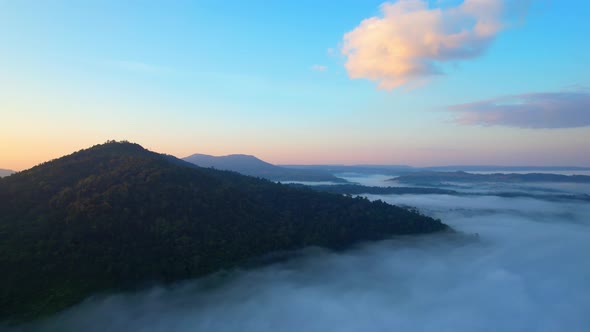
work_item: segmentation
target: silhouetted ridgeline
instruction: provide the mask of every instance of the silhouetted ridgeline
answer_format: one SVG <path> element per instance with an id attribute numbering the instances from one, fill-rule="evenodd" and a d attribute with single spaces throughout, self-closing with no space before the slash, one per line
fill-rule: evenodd
<path id="1" fill-rule="evenodd" d="M 136 288 L 151 282 L 169 282 L 202 275 L 263 254 L 315 245 L 333 248 L 342 248 L 359 241 L 380 239 L 397 234 L 416 234 L 446 230 L 447 226 L 440 221 L 389 204 L 282 185 L 232 172 L 201 168 L 172 157 L 148 151 L 136 144 L 109 142 L 43 164 L 0 180 L 0 319 L 29 319 L 65 308 L 96 292 Z"/>
<path id="2" fill-rule="evenodd" d="M 430 185 L 442 182 L 510 182 L 516 183 L 521 182 L 542 182 L 565 183 L 590 183 L 590 176 L 580 175 L 566 175 L 538 173 L 518 174 L 514 173 L 508 174 L 499 173 L 495 174 L 476 174 L 459 171 L 457 172 L 422 172 L 410 173 L 391 179 L 391 181 L 396 181 L 401 183 L 422 184 Z"/>
<path id="3" fill-rule="evenodd" d="M 418 170 L 427 171 L 454 172 L 456 171 L 473 172 L 508 173 L 520 172 L 535 173 L 543 172 L 544 173 L 557 173 L 565 171 L 574 172 L 578 171 L 582 172 L 586 171 L 590 171 L 590 167 L 582 167 L 562 165 L 563 166 L 513 166 L 491 165 L 450 165 L 448 166 L 440 166 L 426 167 Z"/>

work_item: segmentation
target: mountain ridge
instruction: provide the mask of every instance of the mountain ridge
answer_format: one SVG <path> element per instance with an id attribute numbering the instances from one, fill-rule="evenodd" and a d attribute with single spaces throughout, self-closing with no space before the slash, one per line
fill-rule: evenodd
<path id="1" fill-rule="evenodd" d="M 409 210 L 379 202 L 287 186 L 231 172 L 199 167 L 173 157 L 149 151 L 137 144 L 125 142 L 107 142 L 39 165 L 0 180 L 0 277 L 0 320 L 28 320 L 64 309 L 97 292 L 129 290 L 150 282 L 170 282 L 202 276 L 220 269 L 229 268 L 244 260 L 279 251 L 294 250 L 311 245 L 339 249 L 360 241 L 384 239 L 393 235 L 430 233 L 450 229 L 440 221 Z"/>

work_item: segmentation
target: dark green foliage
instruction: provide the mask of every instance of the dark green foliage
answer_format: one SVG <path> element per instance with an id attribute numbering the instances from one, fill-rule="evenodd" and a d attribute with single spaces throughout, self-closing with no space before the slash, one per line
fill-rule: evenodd
<path id="1" fill-rule="evenodd" d="M 200 168 L 172 157 L 150 152 L 135 144 L 108 142 L 35 167 L 0 180 L 0 319 L 30 319 L 68 307 L 95 292 L 130 289 L 154 282 L 169 282 L 203 275 L 253 257 L 279 250 L 289 250 L 311 245 L 340 248 L 362 240 L 380 239 L 395 234 L 425 233 L 444 230 L 448 227 L 437 220 L 388 204 L 287 186 L 231 172 Z"/>

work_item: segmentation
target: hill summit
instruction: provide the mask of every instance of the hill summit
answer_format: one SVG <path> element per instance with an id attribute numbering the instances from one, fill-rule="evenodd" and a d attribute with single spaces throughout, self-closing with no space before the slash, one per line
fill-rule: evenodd
<path id="1" fill-rule="evenodd" d="M 231 172 L 197 167 L 174 157 L 151 152 L 136 144 L 124 142 L 107 142 L 0 179 L 0 285 L 0 320 L 29 319 L 63 309 L 97 292 L 132 289 L 153 282 L 169 282 L 201 276 L 263 254 L 315 245 L 330 248 L 342 248 L 359 241 L 382 239 L 395 234 L 415 234 L 441 231 L 448 228 L 442 222 L 405 209 L 384 203 L 291 187 Z"/>

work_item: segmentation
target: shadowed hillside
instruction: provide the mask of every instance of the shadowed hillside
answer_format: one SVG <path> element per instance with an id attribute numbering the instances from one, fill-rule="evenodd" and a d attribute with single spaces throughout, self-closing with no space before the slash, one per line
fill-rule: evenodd
<path id="1" fill-rule="evenodd" d="M 197 167 L 176 158 L 147 151 L 137 144 L 109 142 L 43 164 L 0 180 L 0 320 L 30 319 L 68 307 L 96 292 L 132 289 L 154 282 L 169 282 L 203 275 L 267 253 L 316 245 L 331 248 L 342 248 L 359 241 L 382 239 L 392 235 L 426 233 L 446 230 L 447 226 L 440 221 L 385 203 L 291 187 L 231 172 Z"/>

